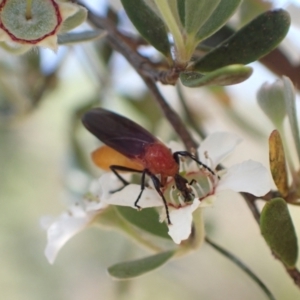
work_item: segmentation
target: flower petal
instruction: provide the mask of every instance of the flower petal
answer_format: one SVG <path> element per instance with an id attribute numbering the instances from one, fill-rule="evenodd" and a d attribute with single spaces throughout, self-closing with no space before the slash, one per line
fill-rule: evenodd
<path id="1" fill-rule="evenodd" d="M 271 188 L 271 184 L 269 174 L 266 168 L 260 163 L 252 160 L 248 160 L 239 164 L 234 165 L 228 169 L 226 174 L 221 177 L 220 181 L 217 186 L 216 191 L 217 192 L 230 189 L 239 192 L 247 192 L 252 194 L 256 196 L 262 196 L 266 194 Z"/>
<path id="2" fill-rule="evenodd" d="M 124 206 L 129 206 L 134 208 L 138 208 L 134 204 L 138 197 L 141 191 L 141 185 L 135 184 L 129 184 L 120 191 L 110 194 L 109 197 L 103 198 L 103 202 L 107 204 L 119 205 Z M 138 205 L 142 208 L 163 206 L 163 200 L 155 190 L 150 188 L 145 188 L 139 200 Z"/>
<path id="3" fill-rule="evenodd" d="M 47 37 L 40 41 L 37 45 L 43 47 L 52 49 L 53 51 L 57 51 L 58 47 L 57 40 L 57 35 L 51 35 Z"/>
<path id="4" fill-rule="evenodd" d="M 198 199 L 195 199 L 193 203 L 193 204 L 177 209 L 174 209 L 170 210 L 170 218 L 172 225 L 168 225 L 169 229 L 168 233 L 176 244 L 180 244 L 182 240 L 186 239 L 190 236 L 191 232 L 192 220 L 192 215 L 194 211 L 198 208 L 200 203 Z"/>
<path id="5" fill-rule="evenodd" d="M 94 214 L 87 215 L 82 211 L 77 211 L 77 217 L 71 214 L 65 213 L 63 214 L 48 228 L 47 233 L 48 242 L 45 251 L 45 256 L 52 265 L 59 251 L 64 245 L 67 241 L 81 230 L 86 227 L 88 223 L 92 220 Z"/>
<path id="6" fill-rule="evenodd" d="M 71 3 L 64 3 L 60 1 L 59 2 L 59 10 L 63 19 L 64 20 L 73 15 L 79 10 L 79 6 L 75 5 Z"/>
<path id="7" fill-rule="evenodd" d="M 229 153 L 233 151 L 236 146 L 242 141 L 237 135 L 231 133 L 223 132 L 217 132 L 208 136 L 201 144 L 198 150 L 200 160 L 204 163 L 213 168 L 217 166 L 224 158 L 228 156 Z M 206 152 L 208 156 L 213 165 L 210 164 L 206 157 Z"/>
<path id="8" fill-rule="evenodd" d="M 99 186 L 100 184 L 99 191 L 100 191 L 98 196 L 99 196 L 100 199 L 103 200 L 110 198 L 112 194 L 112 192 L 122 188 L 123 184 L 112 172 L 106 172 L 108 173 L 104 173 L 99 179 Z M 128 178 L 123 178 L 126 179 Z"/>

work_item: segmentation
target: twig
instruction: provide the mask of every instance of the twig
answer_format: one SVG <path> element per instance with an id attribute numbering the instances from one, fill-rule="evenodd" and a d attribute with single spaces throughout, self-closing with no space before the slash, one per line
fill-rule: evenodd
<path id="1" fill-rule="evenodd" d="M 176 87 L 178 96 L 184 112 L 186 116 L 187 120 L 190 125 L 201 138 L 203 139 L 207 136 L 206 135 L 202 129 L 198 126 L 193 117 L 187 105 L 183 95 L 181 87 L 179 83 L 177 83 Z"/>
<path id="2" fill-rule="evenodd" d="M 159 104 L 166 117 L 182 140 L 187 150 L 191 151 L 197 149 L 198 145 L 193 139 L 188 131 L 177 114 L 176 113 L 167 103 L 161 94 L 157 87 L 155 82 L 151 79 L 147 77 L 143 77 L 143 79 L 149 89 L 156 100 Z"/>
<path id="3" fill-rule="evenodd" d="M 234 255 L 222 247 L 213 242 L 210 238 L 206 237 L 205 236 L 205 241 L 216 250 L 226 257 L 227 258 L 236 265 L 248 275 L 263 291 L 270 300 L 275 300 L 275 298 L 271 292 L 261 280 L 239 259 Z"/>
<path id="4" fill-rule="evenodd" d="M 284 54 L 282 51 L 277 48 L 271 52 L 267 55 L 260 59 L 260 62 L 277 75 L 282 76 L 284 75 L 290 78 L 295 86 L 299 91 L 300 87 L 300 65 L 293 65 Z"/>

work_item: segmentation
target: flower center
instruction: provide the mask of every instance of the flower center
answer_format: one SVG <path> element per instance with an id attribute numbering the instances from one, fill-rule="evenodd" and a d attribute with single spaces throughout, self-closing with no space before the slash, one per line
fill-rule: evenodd
<path id="1" fill-rule="evenodd" d="M 27 1 L 13 0 L 3 0 L 0 6 L 0 26 L 10 37 L 14 41 L 21 43 L 26 43 L 35 44 L 49 36 L 55 34 L 62 21 L 62 19 L 58 5 L 54 0 L 33 0 L 31 4 L 30 18 L 28 18 L 28 12 Z"/>
<path id="2" fill-rule="evenodd" d="M 185 194 L 180 191 L 176 186 L 175 180 L 173 178 L 167 182 L 166 186 L 162 190 L 164 196 L 167 202 L 168 206 L 172 207 L 177 208 L 183 207 L 187 205 L 190 205 L 193 200 L 197 198 L 197 199 L 201 200 L 206 197 L 214 193 L 215 187 L 218 179 L 219 178 L 204 170 L 200 169 L 196 171 L 186 173 L 182 172 L 181 176 L 187 180 L 186 189 L 185 191 L 188 191 L 189 195 L 188 200 Z"/>

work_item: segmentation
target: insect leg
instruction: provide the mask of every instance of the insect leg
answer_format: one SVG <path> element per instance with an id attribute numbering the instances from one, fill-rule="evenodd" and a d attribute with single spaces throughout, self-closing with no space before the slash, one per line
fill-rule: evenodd
<path id="1" fill-rule="evenodd" d="M 141 190 L 135 202 L 134 201 L 134 206 L 138 208 L 136 209 L 141 209 L 141 208 L 138 204 L 139 201 L 145 188 L 145 177 L 147 172 L 146 168 L 142 173 L 141 182 Z"/>
<path id="2" fill-rule="evenodd" d="M 134 206 L 138 208 L 138 209 L 142 209 L 141 208 L 138 204 L 139 201 L 146 186 L 145 180 L 146 178 L 146 174 L 150 176 L 153 182 L 155 188 L 158 193 L 162 199 L 165 207 L 167 219 L 168 224 L 171 225 L 168 206 L 163 194 L 160 189 L 161 186 L 160 181 L 156 176 L 152 174 L 146 169 L 142 171 L 125 167 L 121 166 L 113 165 L 109 167 L 115 175 L 123 182 L 124 186 L 125 186 L 129 184 L 117 171 L 126 171 L 131 172 L 142 173 L 141 182 L 141 190 L 135 202 L 134 201 Z"/>
<path id="3" fill-rule="evenodd" d="M 141 173 L 142 171 L 134 169 L 129 168 L 127 167 L 115 165 L 111 165 L 110 168 L 111 170 L 124 185 L 125 186 L 129 184 L 129 182 L 124 179 L 118 172 L 119 171 L 125 171 L 130 172 Z"/>
<path id="4" fill-rule="evenodd" d="M 198 164 L 203 167 L 207 170 L 213 175 L 215 176 L 216 174 L 212 169 L 200 161 L 193 155 L 187 151 L 177 151 L 173 153 L 173 156 L 176 162 L 179 164 L 179 156 L 185 156 L 190 158 L 196 162 Z"/>
<path id="5" fill-rule="evenodd" d="M 155 188 L 158 193 L 162 199 L 165 207 L 166 214 L 168 225 L 172 225 L 170 218 L 169 211 L 166 199 L 164 197 L 163 193 L 162 193 L 160 188 L 161 186 L 160 180 L 154 175 L 153 174 L 149 174 L 153 182 Z"/>

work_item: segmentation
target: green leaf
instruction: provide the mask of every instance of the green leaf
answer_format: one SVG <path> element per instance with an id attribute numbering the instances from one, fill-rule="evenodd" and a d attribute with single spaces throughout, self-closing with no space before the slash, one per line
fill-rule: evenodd
<path id="1" fill-rule="evenodd" d="M 163 53 L 165 56 L 169 56 L 170 52 L 170 48 L 166 28 L 163 22 L 153 10 L 142 0 L 137 1 L 135 0 L 121 0 L 125 10 L 129 18 L 141 35 L 154 47 L 159 51 Z"/>
<path id="2" fill-rule="evenodd" d="M 300 139 L 298 123 L 296 109 L 296 98 L 294 89 L 293 84 L 289 78 L 285 76 L 283 76 L 284 92 L 284 100 L 285 98 L 286 109 L 289 120 L 290 125 L 293 137 L 295 143 L 298 156 L 299 161 L 300 159 Z"/>
<path id="3" fill-rule="evenodd" d="M 86 42 L 100 38 L 105 36 L 105 31 L 99 30 L 87 30 L 89 31 L 76 32 L 72 32 L 59 35 L 58 34 L 58 39 L 57 41 L 59 45 L 73 44 L 82 42 Z"/>
<path id="4" fill-rule="evenodd" d="M 190 87 L 196 87 L 214 85 L 220 85 L 222 86 L 227 85 L 231 85 L 236 84 L 242 82 L 250 77 L 253 71 L 251 67 L 247 67 L 242 65 L 230 65 L 232 66 L 227 66 L 216 70 L 205 75 L 201 74 L 197 72 L 184 72 L 180 73 L 180 78 L 183 85 Z"/>
<path id="5" fill-rule="evenodd" d="M 60 33 L 64 33 L 69 31 L 77 27 L 85 21 L 87 17 L 87 11 L 84 7 L 80 6 L 77 7 L 79 8 L 78 10 L 75 14 L 66 19 L 63 23 L 63 25 L 60 31 Z"/>
<path id="6" fill-rule="evenodd" d="M 168 234 L 168 229 L 166 223 L 159 223 L 159 216 L 157 212 L 154 208 L 146 208 L 140 211 L 138 211 L 129 207 L 121 206 L 116 206 L 118 213 L 125 219 L 132 224 L 145 231 L 155 235 L 163 238 L 170 239 L 170 237 Z"/>
<path id="7" fill-rule="evenodd" d="M 265 205 L 262 211 L 261 215 L 260 224 L 261 232 L 272 251 L 289 267 L 294 267 L 296 263 L 298 254 L 298 250 L 297 239 L 293 223 L 289 213 L 287 205 L 285 201 L 281 198 L 274 198 Z"/>
<path id="8" fill-rule="evenodd" d="M 188 34 L 193 33 L 197 33 L 203 24 L 207 21 L 221 1 L 222 0 L 186 0 L 185 3 L 185 24 L 184 24 L 186 31 Z"/>
<path id="9" fill-rule="evenodd" d="M 196 38 L 200 41 L 210 36 L 223 26 L 229 18 L 230 18 L 242 1 L 243 0 L 222 0 L 207 21 L 203 25 L 198 32 Z"/>
<path id="10" fill-rule="evenodd" d="M 157 268 L 161 266 L 167 262 L 175 253 L 175 251 L 167 251 L 155 255 L 140 259 L 126 262 L 117 264 L 110 267 L 108 269 L 109 274 L 113 277 L 117 279 L 129 279 L 140 276 Z"/>
<path id="11" fill-rule="evenodd" d="M 235 64 L 247 64 L 252 62 L 267 54 L 272 50 L 280 43 L 287 33 L 290 25 L 290 16 L 285 10 L 279 9 L 277 10 L 269 11 L 260 15 L 214 49 L 194 63 L 194 70 L 202 72 L 209 72 L 228 65 Z"/>
<path id="12" fill-rule="evenodd" d="M 177 9 L 180 19 L 181 22 L 184 27 L 185 24 L 185 1 L 187 0 L 177 0 Z"/>
<path id="13" fill-rule="evenodd" d="M 269 138 L 269 156 L 270 168 L 272 175 L 274 181 L 279 191 L 284 197 L 287 196 L 288 192 L 288 179 L 284 149 L 280 135 L 278 131 L 274 130 L 271 134 Z"/>

